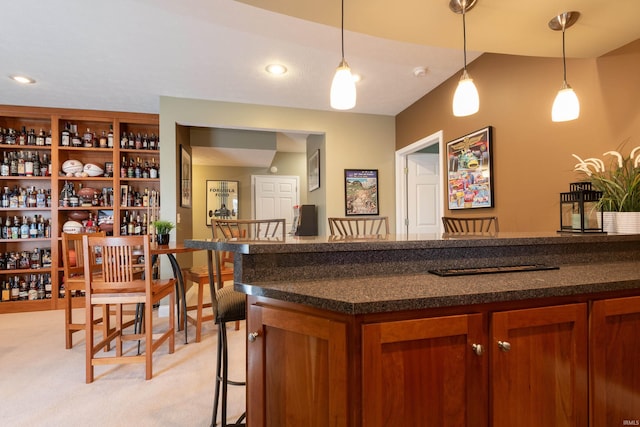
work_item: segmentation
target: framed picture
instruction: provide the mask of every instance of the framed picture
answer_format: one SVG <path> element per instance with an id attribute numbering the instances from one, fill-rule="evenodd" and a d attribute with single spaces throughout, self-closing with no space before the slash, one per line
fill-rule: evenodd
<path id="1" fill-rule="evenodd" d="M 181 191 L 180 206 L 186 208 L 191 208 L 192 202 L 192 175 L 191 154 L 184 145 L 181 145 L 180 167 L 181 185 Z"/>
<path id="2" fill-rule="evenodd" d="M 492 173 L 492 152 L 493 148 L 492 133 L 492 127 L 489 126 L 446 143 L 447 167 L 448 206 L 450 210 L 479 208 L 494 207 L 494 199 Z"/>
<path id="3" fill-rule="evenodd" d="M 129 206 L 128 199 L 128 185 L 120 185 L 120 200 L 121 204 L 120 205 L 121 207 L 125 207 Z"/>
<path id="4" fill-rule="evenodd" d="M 205 218 L 207 226 L 211 226 L 211 219 L 238 219 L 238 191 L 239 181 L 214 180 L 206 180 L 206 206 L 207 210 Z"/>
<path id="5" fill-rule="evenodd" d="M 113 162 L 105 162 L 104 165 L 104 172 L 103 176 L 106 177 L 113 177 Z"/>
<path id="6" fill-rule="evenodd" d="M 308 159 L 308 191 L 313 191 L 320 188 L 320 153 L 318 148 Z"/>
<path id="7" fill-rule="evenodd" d="M 345 169 L 345 213 L 347 216 L 358 215 L 379 215 L 378 181 L 378 170 Z"/>

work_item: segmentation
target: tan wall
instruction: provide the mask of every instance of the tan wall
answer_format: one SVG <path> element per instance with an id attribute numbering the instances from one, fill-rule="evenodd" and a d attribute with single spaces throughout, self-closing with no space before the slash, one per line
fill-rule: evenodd
<path id="1" fill-rule="evenodd" d="M 324 135 L 324 145 L 314 139 L 309 145 L 322 146 L 321 159 L 321 188 L 300 198 L 319 206 L 319 230 L 322 235 L 326 229 L 326 216 L 344 216 L 344 168 L 374 168 L 379 170 L 380 188 L 380 215 L 388 215 L 393 225 L 395 220 L 394 160 L 395 144 L 395 117 L 339 112 L 310 110 L 165 97 L 160 98 L 160 120 L 162 173 L 161 192 L 164 198 L 161 209 L 162 219 L 175 220 L 177 212 L 185 212 L 168 198 L 177 192 L 176 181 L 164 177 L 176 176 L 175 163 L 168 160 L 176 157 L 180 136 L 175 125 L 244 129 L 306 132 L 315 135 Z M 200 235 L 194 218 L 193 238 L 208 238 L 208 234 Z M 177 231 L 176 240 L 181 241 L 192 236 Z M 194 197 L 196 189 L 194 182 Z M 306 185 L 301 191 L 306 191 Z"/>
<path id="2" fill-rule="evenodd" d="M 551 105 L 562 83 L 562 59 L 554 59 L 485 54 L 467 67 L 478 88 L 480 99 L 480 112 L 465 118 L 455 118 L 451 112 L 451 102 L 459 74 L 419 100 L 396 117 L 396 149 L 401 148 L 442 129 L 446 142 L 488 125 L 494 126 L 494 147 L 493 168 L 495 199 L 495 208 L 455 211 L 453 215 L 474 215 L 495 214 L 499 216 L 501 231 L 551 231 L 559 229 L 559 192 L 568 191 L 568 183 L 580 180 L 580 176 L 572 171 L 575 162 L 572 153 L 587 157 L 602 157 L 603 152 L 616 149 L 630 137 L 623 150 L 625 154 L 640 143 L 640 52 L 640 40 L 595 60 L 583 59 L 567 59 L 567 79 L 578 95 L 581 105 L 581 114 L 578 120 L 555 124 L 551 120 Z"/>

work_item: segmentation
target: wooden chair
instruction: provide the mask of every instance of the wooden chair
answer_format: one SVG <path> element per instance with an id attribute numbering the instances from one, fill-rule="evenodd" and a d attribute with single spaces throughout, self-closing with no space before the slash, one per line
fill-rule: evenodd
<path id="1" fill-rule="evenodd" d="M 498 218 L 494 215 L 489 217 L 442 217 L 444 228 L 446 234 L 485 235 L 494 235 L 499 232 Z"/>
<path id="2" fill-rule="evenodd" d="M 176 302 L 175 287 L 175 279 L 153 280 L 149 236 L 98 237 L 86 234 L 83 238 L 83 253 L 100 253 L 99 274 L 90 274 L 95 270 L 87 256 L 84 260 L 86 328 L 86 382 L 91 383 L 94 378 L 94 366 L 110 364 L 145 363 L 147 380 L 152 379 L 152 355 L 164 342 L 168 341 L 169 353 L 173 353 L 175 345 L 175 310 L 169 309 L 169 319 L 166 331 L 154 335 L 152 307 L 163 298 L 169 295 L 169 307 L 173 308 Z M 94 307 L 100 305 L 111 305 L 116 307 L 115 326 L 100 342 L 94 342 Z M 126 333 L 123 318 L 123 304 L 144 304 L 144 333 Z M 145 340 L 144 354 L 126 355 L 123 351 L 123 340 Z M 115 339 L 115 356 L 96 357 L 97 353 Z M 140 251 L 142 246 L 142 255 L 133 255 Z"/>
<path id="3" fill-rule="evenodd" d="M 344 218 L 340 217 L 332 217 L 328 218 L 330 233 L 333 236 L 359 236 L 390 235 L 388 216 L 381 216 L 379 217 L 348 217 Z"/>
<path id="4" fill-rule="evenodd" d="M 192 305 L 187 307 L 187 321 L 194 325 L 196 329 L 196 342 L 200 342 L 202 334 L 202 323 L 214 319 L 213 314 L 204 315 L 204 309 L 212 306 L 211 302 L 205 304 L 203 293 L 204 286 L 209 284 L 209 278 L 208 269 L 205 265 L 198 267 L 192 267 L 184 270 L 183 276 L 185 281 L 192 281 L 197 287 L 197 302 L 195 306 Z M 223 282 L 233 279 L 233 268 L 226 266 L 223 261 L 223 266 L 221 270 L 222 278 Z M 188 311 L 196 311 L 195 319 Z M 239 321 L 236 321 L 235 330 L 239 330 Z"/>
<path id="5" fill-rule="evenodd" d="M 221 427 L 227 427 L 227 385 L 244 386 L 245 382 L 231 381 L 228 377 L 228 345 L 226 329 L 227 323 L 246 319 L 246 295 L 236 291 L 230 286 L 224 286 L 223 275 L 223 251 L 207 251 L 210 289 L 212 297 L 212 306 L 215 322 L 218 326 L 218 338 L 215 393 L 212 420 L 212 426 L 216 426 L 218 405 L 221 405 Z M 240 240 L 244 241 L 259 240 L 269 240 L 286 241 L 285 219 L 261 220 L 224 220 L 212 219 L 212 236 L 214 240 Z M 233 425 L 239 425 L 245 417 L 244 413 Z"/>
<path id="6" fill-rule="evenodd" d="M 74 323 L 73 316 L 73 302 L 72 294 L 78 291 L 84 291 L 85 287 L 84 272 L 84 253 L 82 243 L 82 238 L 86 233 L 71 234 L 69 233 L 62 233 L 62 256 L 64 280 L 65 292 L 64 304 L 65 310 L 65 346 L 67 350 L 73 347 L 73 333 L 80 331 L 86 331 L 85 323 L 77 320 Z M 108 306 L 102 306 L 102 317 L 94 319 L 95 325 L 98 325 L 103 334 L 103 338 L 106 337 L 109 325 L 108 318 Z M 101 232 L 92 234 L 98 236 L 105 236 L 105 232 Z"/>

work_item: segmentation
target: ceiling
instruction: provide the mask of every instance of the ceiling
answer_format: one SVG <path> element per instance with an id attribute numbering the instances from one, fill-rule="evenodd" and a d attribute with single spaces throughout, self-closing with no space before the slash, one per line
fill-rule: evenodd
<path id="1" fill-rule="evenodd" d="M 340 1 L 282 0 L 114 0 L 99 2 L 80 0 L 3 2 L 0 34 L 0 104 L 59 107 L 159 113 L 159 96 L 168 96 L 324 110 L 330 110 L 328 94 L 332 76 L 340 60 Z M 352 112 L 394 116 L 462 69 L 462 18 L 449 10 L 448 0 L 345 0 L 345 57 L 354 71 L 363 77 L 358 84 L 358 103 Z M 567 56 L 596 57 L 640 38 L 640 0 L 537 0 L 529 3 L 510 0 L 480 0 L 467 16 L 468 56 L 469 63 L 484 52 L 541 56 L 561 56 L 561 37 L 546 25 L 553 16 L 567 10 L 581 11 L 580 19 L 567 33 Z M 280 78 L 268 75 L 263 68 L 274 61 L 287 65 L 289 72 Z M 12 74 L 25 74 L 37 80 L 37 84 L 22 86 L 5 77 Z M 426 73 L 418 78 L 414 74 L 415 67 L 425 67 Z"/>

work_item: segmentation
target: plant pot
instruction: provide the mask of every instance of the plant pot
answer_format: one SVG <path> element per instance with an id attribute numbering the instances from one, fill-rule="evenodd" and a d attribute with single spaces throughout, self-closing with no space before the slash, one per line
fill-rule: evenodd
<path id="1" fill-rule="evenodd" d="M 166 245 L 169 243 L 169 239 L 170 235 L 168 234 L 158 234 L 157 237 L 157 243 L 160 245 Z"/>
<path id="2" fill-rule="evenodd" d="M 640 234 L 640 212 L 603 212 L 603 231 L 608 233 L 625 234 Z"/>

